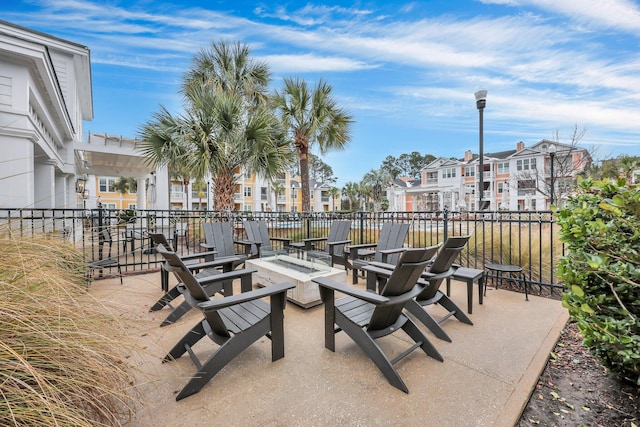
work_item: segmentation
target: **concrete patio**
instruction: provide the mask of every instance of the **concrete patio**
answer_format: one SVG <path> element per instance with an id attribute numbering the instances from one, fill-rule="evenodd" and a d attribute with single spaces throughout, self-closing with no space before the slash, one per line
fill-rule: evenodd
<path id="1" fill-rule="evenodd" d="M 149 306 L 161 296 L 159 272 L 125 277 L 123 287 L 116 278 L 95 281 L 89 290 L 92 294 L 112 304 L 125 321 L 131 337 L 141 350 L 130 358 L 138 369 L 139 388 L 145 403 L 131 424 L 137 426 L 215 425 L 234 426 L 388 426 L 461 426 L 514 426 L 568 318 L 568 314 L 559 301 L 533 296 L 526 302 L 523 294 L 489 287 L 483 305 L 479 305 L 475 293 L 471 327 L 450 317 L 443 325 L 454 342 L 449 343 L 436 338 L 426 328 L 421 327 L 446 360 L 440 363 L 417 350 L 395 365 L 411 392 L 406 394 L 391 386 L 376 367 L 344 332 L 337 335 L 335 353 L 324 348 L 323 305 L 305 310 L 289 302 L 285 311 L 285 358 L 272 363 L 270 340 L 262 338 L 229 364 L 197 394 L 178 402 L 174 398 L 195 369 L 187 356 L 170 363 L 162 364 L 161 359 L 174 343 L 201 318 L 201 313 L 193 310 L 175 324 L 161 328 L 157 325 L 169 314 L 167 309 L 149 314 Z M 389 356 L 395 356 L 409 346 L 409 338 L 401 332 L 377 341 Z M 452 298 L 461 308 L 466 309 L 466 286 L 462 283 L 452 282 Z M 193 349 L 204 358 L 215 346 L 207 339 Z M 435 315 L 445 311 L 436 306 L 428 309 Z"/>

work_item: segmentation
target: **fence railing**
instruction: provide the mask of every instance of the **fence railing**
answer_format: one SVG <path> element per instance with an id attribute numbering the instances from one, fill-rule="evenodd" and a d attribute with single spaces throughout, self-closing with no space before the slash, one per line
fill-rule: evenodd
<path id="1" fill-rule="evenodd" d="M 333 220 L 351 220 L 352 226 L 349 237 L 353 244 L 376 242 L 383 222 L 403 222 L 409 224 L 409 233 L 404 245 L 408 247 L 424 247 L 444 242 L 449 235 L 471 235 L 469 242 L 458 261 L 461 265 L 473 268 L 483 268 L 484 263 L 502 263 L 522 266 L 535 287 L 558 293 L 562 287 L 556 280 L 555 267 L 564 250 L 551 212 L 503 211 L 454 212 L 450 211 L 418 212 L 316 212 L 311 213 L 148 210 L 131 211 L 66 209 L 0 209 L 0 233 L 9 232 L 21 237 L 45 234 L 55 235 L 72 242 L 90 260 L 117 256 L 123 271 L 133 273 L 159 268 L 160 260 L 150 242 L 148 231 L 161 232 L 174 241 L 177 251 L 182 254 L 199 252 L 205 240 L 202 224 L 213 221 L 232 221 L 237 240 L 246 239 L 242 222 L 250 219 L 266 221 L 271 237 L 284 237 L 297 241 L 307 238 L 327 236 Z"/>

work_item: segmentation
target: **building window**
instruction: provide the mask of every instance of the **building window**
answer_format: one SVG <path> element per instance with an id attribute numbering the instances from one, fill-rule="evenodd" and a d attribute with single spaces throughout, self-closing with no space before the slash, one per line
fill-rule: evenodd
<path id="1" fill-rule="evenodd" d="M 137 209 L 137 205 L 135 204 L 128 204 L 128 209 L 133 210 Z"/>
<path id="2" fill-rule="evenodd" d="M 245 186 L 244 189 L 244 197 L 252 197 L 252 187 L 248 186 Z"/>
<path id="3" fill-rule="evenodd" d="M 103 206 L 105 209 L 110 210 L 115 210 L 116 208 L 116 204 L 114 203 L 104 203 Z"/>
<path id="4" fill-rule="evenodd" d="M 465 166 L 464 171 L 465 176 L 469 177 L 470 176 L 475 176 L 475 167 L 466 167 Z"/>
<path id="5" fill-rule="evenodd" d="M 261 187 L 260 192 L 261 190 L 261 200 L 267 200 L 267 188 L 265 187 Z"/>
<path id="6" fill-rule="evenodd" d="M 502 163 L 498 163 L 497 168 L 498 166 L 498 174 L 510 173 L 509 172 L 509 164 L 508 162 L 504 162 Z"/>
<path id="7" fill-rule="evenodd" d="M 99 188 L 100 192 L 116 192 L 115 187 L 116 180 L 115 178 L 111 178 L 101 177 L 103 178 L 99 178 Z"/>
<path id="8" fill-rule="evenodd" d="M 517 160 L 517 169 L 518 171 L 529 170 L 535 170 L 536 168 L 536 160 L 534 159 L 520 159 L 522 160 Z"/>
<path id="9" fill-rule="evenodd" d="M 503 194 L 505 191 L 507 186 L 506 183 L 500 182 L 496 185 L 498 185 L 497 192 L 499 194 Z"/>
<path id="10" fill-rule="evenodd" d="M 456 168 L 447 168 L 442 170 L 442 175 L 441 175 L 443 179 L 448 178 L 455 178 L 456 176 Z"/>
<path id="11" fill-rule="evenodd" d="M 297 193 L 296 188 L 293 188 L 292 186 L 291 191 L 291 198 L 293 199 L 297 199 Z"/>
<path id="12" fill-rule="evenodd" d="M 465 193 L 468 194 L 475 194 L 475 184 L 465 184 Z"/>
<path id="13" fill-rule="evenodd" d="M 247 212 L 251 212 L 252 210 L 252 206 L 250 205 L 244 205 L 244 211 Z"/>

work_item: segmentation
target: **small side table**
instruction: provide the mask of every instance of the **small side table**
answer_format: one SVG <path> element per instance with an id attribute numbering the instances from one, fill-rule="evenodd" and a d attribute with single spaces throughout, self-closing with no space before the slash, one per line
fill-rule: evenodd
<path id="1" fill-rule="evenodd" d="M 473 286 L 474 282 L 478 282 L 478 292 L 479 304 L 483 304 L 483 294 L 485 283 L 484 270 L 474 269 L 464 267 L 460 267 L 455 270 L 452 276 L 447 277 L 446 288 L 447 296 L 450 296 L 450 283 L 451 279 L 463 281 L 467 284 L 467 297 L 468 313 L 472 315 L 473 297 Z"/>
<path id="2" fill-rule="evenodd" d="M 528 299 L 528 281 L 524 270 L 521 266 L 505 264 L 500 264 L 488 263 L 484 265 L 485 269 L 495 272 L 496 286 L 504 280 L 512 281 L 517 284 L 520 280 L 524 285 L 526 302 Z M 486 283 L 485 288 L 486 290 Z"/>

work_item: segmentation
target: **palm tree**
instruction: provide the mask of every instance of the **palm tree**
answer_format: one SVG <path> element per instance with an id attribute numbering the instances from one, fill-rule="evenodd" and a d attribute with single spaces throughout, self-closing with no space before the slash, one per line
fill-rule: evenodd
<path id="1" fill-rule="evenodd" d="M 276 91 L 273 100 L 274 106 L 280 117 L 281 122 L 290 134 L 299 160 L 302 195 L 302 211 L 310 211 L 309 164 L 310 148 L 316 142 L 322 155 L 330 150 L 342 149 L 350 139 L 350 131 L 353 120 L 345 110 L 338 108 L 331 93 L 332 87 L 321 79 L 311 91 L 304 80 L 289 78 L 284 78 L 284 87 L 281 92 Z"/>
<path id="2" fill-rule="evenodd" d="M 391 176 L 386 172 L 381 169 L 377 170 L 371 170 L 365 174 L 362 181 L 362 185 L 366 188 L 368 193 L 370 196 L 373 203 L 373 211 L 379 211 L 385 194 L 385 190 L 391 181 Z"/>
<path id="3" fill-rule="evenodd" d="M 272 193 L 276 203 L 269 203 L 270 208 L 273 212 L 277 211 L 278 196 L 283 194 L 285 190 L 284 184 L 278 180 L 269 181 L 269 199 Z"/>
<path id="4" fill-rule="evenodd" d="M 346 197 L 349 203 L 349 210 L 355 210 L 359 208 L 358 202 L 359 192 L 359 184 L 351 182 L 347 182 L 343 188 L 342 191 L 343 196 Z"/>
<path id="5" fill-rule="evenodd" d="M 628 183 L 632 183 L 633 174 L 636 169 L 640 168 L 640 158 L 634 156 L 624 155 L 617 159 L 617 163 L 621 174 L 625 177 Z"/>
<path id="6" fill-rule="evenodd" d="M 339 198 L 340 194 L 340 190 L 336 187 L 331 186 L 328 192 L 328 193 L 332 200 L 332 205 L 334 211 L 335 209 L 335 200 Z"/>
<path id="7" fill-rule="evenodd" d="M 215 43 L 208 49 L 202 49 L 194 58 L 190 71 L 185 75 L 181 90 L 184 101 L 184 116 L 173 117 L 162 107 L 161 112 L 143 126 L 141 137 L 146 143 L 142 151 L 155 163 L 180 165 L 182 171 L 197 179 L 201 179 L 211 173 L 214 195 L 214 208 L 220 210 L 233 210 L 237 170 L 250 170 L 271 180 L 291 161 L 291 150 L 277 119 L 269 108 L 267 86 L 269 82 L 269 71 L 266 64 L 256 62 L 251 59 L 249 46 L 238 43 L 231 45 L 224 42 Z"/>

